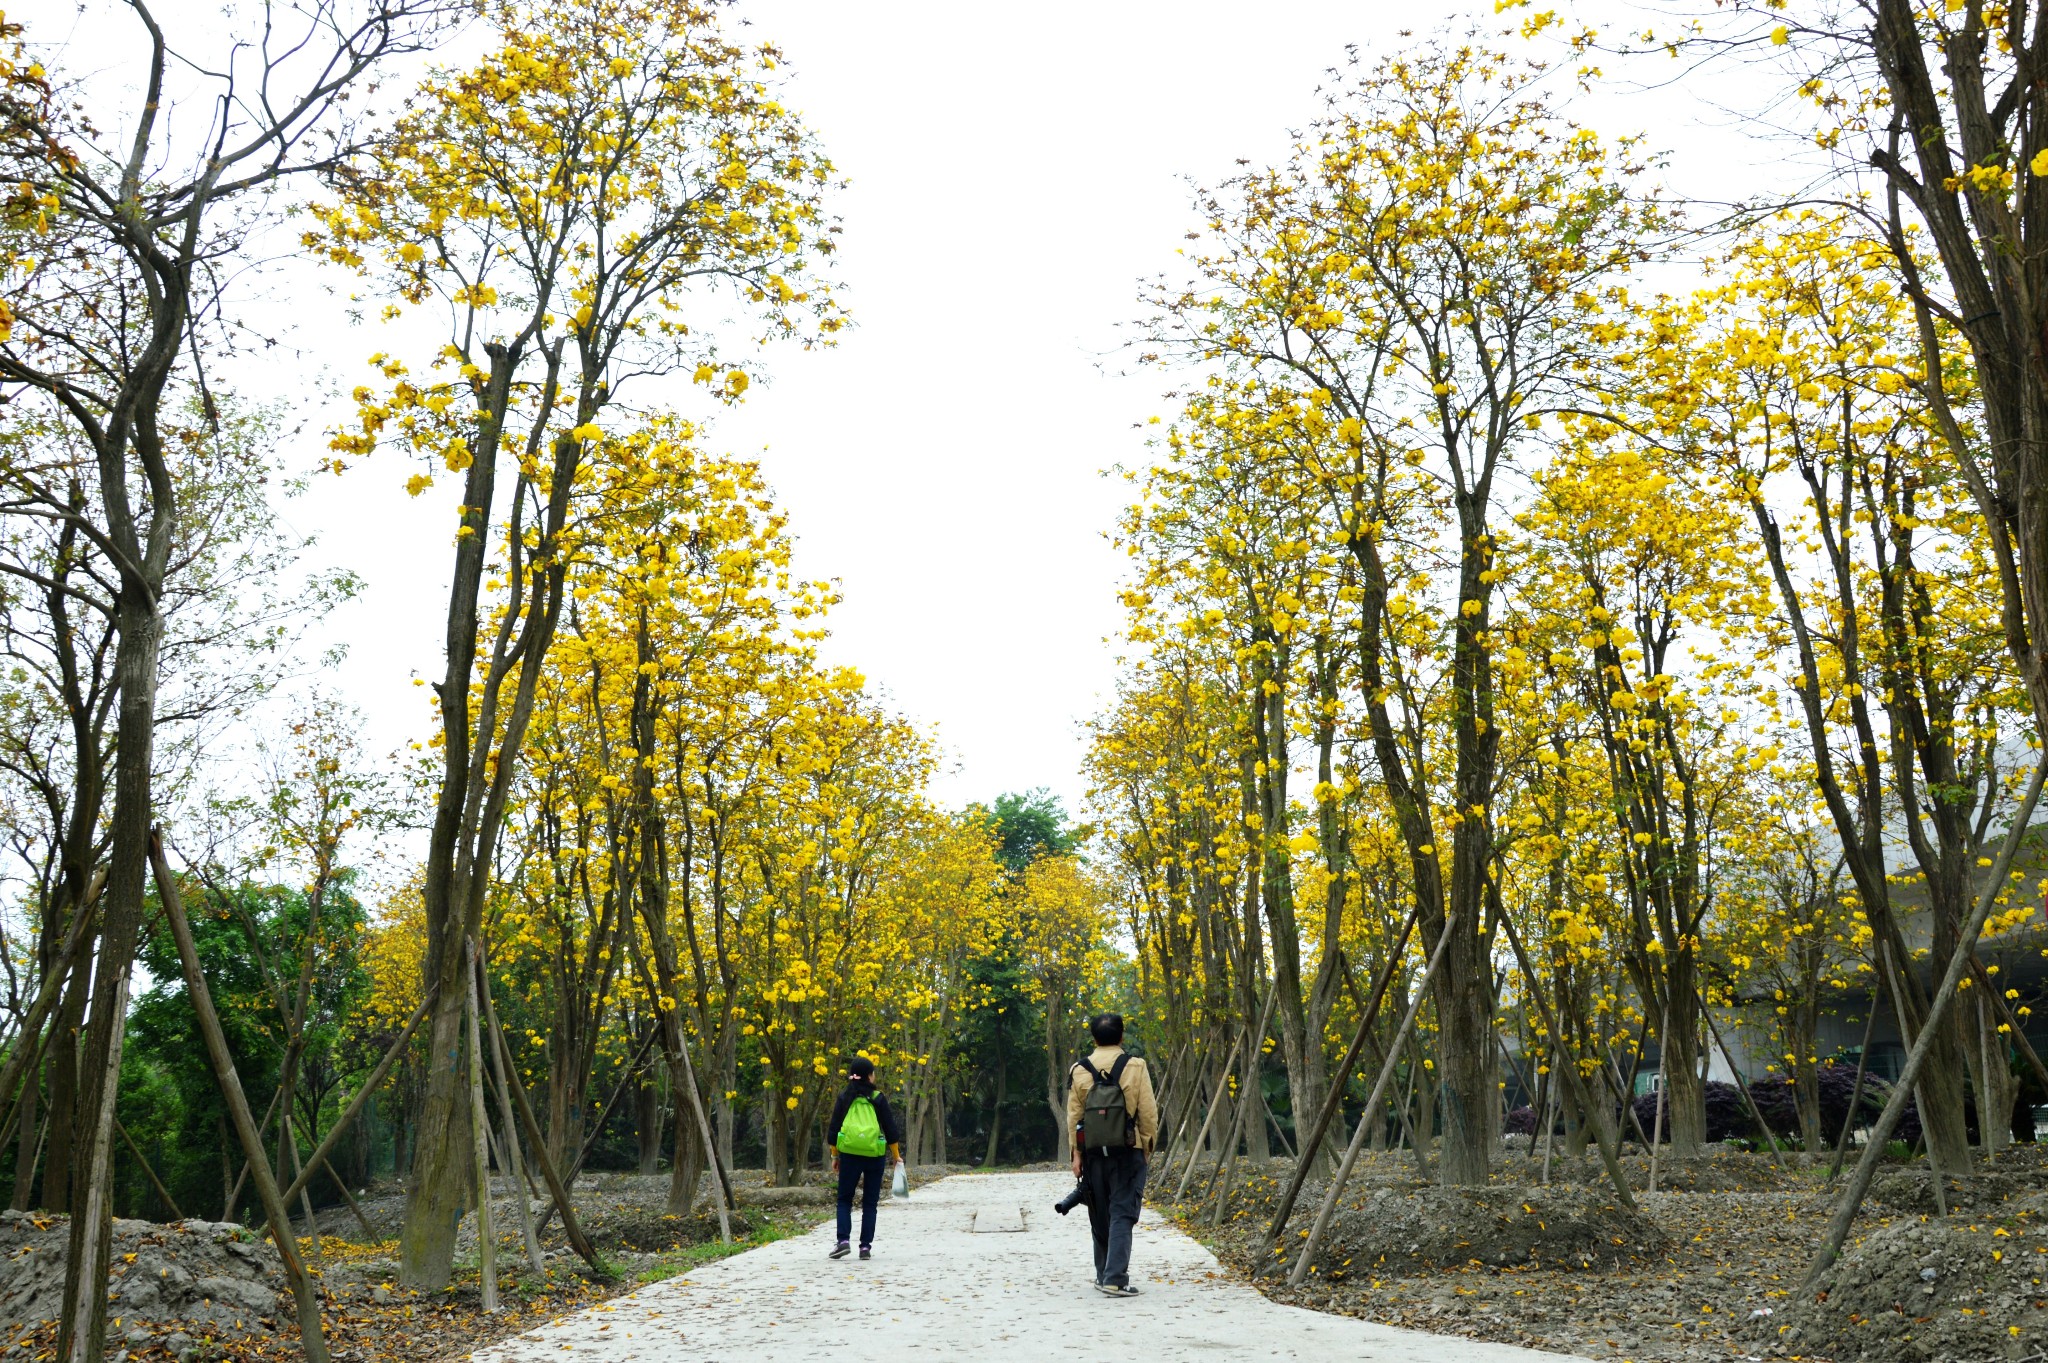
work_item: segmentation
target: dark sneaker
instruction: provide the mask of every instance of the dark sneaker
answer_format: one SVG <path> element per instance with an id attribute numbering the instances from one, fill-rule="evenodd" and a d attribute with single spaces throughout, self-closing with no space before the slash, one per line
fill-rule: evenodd
<path id="1" fill-rule="evenodd" d="M 845 1257 L 850 1251 L 851 1247 L 848 1242 L 842 1241 L 837 1243 L 827 1256 L 832 1259 L 839 1259 Z"/>
<path id="2" fill-rule="evenodd" d="M 1118 1297 L 1131 1297 L 1139 1294 L 1135 1287 L 1110 1283 L 1098 1284 L 1098 1290 L 1107 1296 Z"/>
<path id="3" fill-rule="evenodd" d="M 864 1261 L 872 1258 L 872 1251 L 870 1247 L 866 1246 L 862 1246 L 859 1251 L 859 1259 Z"/>

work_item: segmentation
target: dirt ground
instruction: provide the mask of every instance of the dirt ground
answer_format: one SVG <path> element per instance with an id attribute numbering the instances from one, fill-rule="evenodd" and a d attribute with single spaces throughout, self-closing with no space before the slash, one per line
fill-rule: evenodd
<path id="1" fill-rule="evenodd" d="M 1368 1155 L 1346 1190 L 1313 1273 L 1300 1289 L 1286 1287 L 1283 1254 L 1252 1262 L 1292 1166 L 1283 1160 L 1240 1177 L 1221 1227 L 1211 1230 L 1199 1172 L 1183 1205 L 1169 1205 L 1171 1178 L 1154 1182 L 1156 1203 L 1276 1300 L 1395 1325 L 1639 1363 L 1785 1358 L 1844 1363 L 1963 1363 L 1967 1360 L 2048 1360 L 2048 1147 L 2028 1146 L 2005 1153 L 1967 1188 L 1951 1185 L 1947 1218 L 1936 1214 L 1924 1163 L 1882 1172 L 1841 1260 L 1811 1295 L 1796 1292 L 1834 1206 L 1821 1169 L 1793 1159 L 1776 1168 L 1765 1155 L 1726 1150 L 1678 1168 L 1661 1159 L 1658 1194 L 1646 1195 L 1648 1164 L 1638 1155 L 1624 1160 L 1640 1216 L 1619 1207 L 1597 1161 L 1555 1164 L 1548 1189 L 1528 1155 L 1511 1153 L 1495 1187 L 1463 1194 L 1423 1184 L 1409 1154 Z M 1296 1205 L 1284 1242 L 1299 1246 L 1327 1184 L 1312 1175 Z"/>
<path id="2" fill-rule="evenodd" d="M 542 1236 L 544 1273 L 534 1273 L 525 1259 L 509 1189 L 501 1182 L 493 1199 L 501 1310 L 482 1313 L 473 1218 L 458 1236 L 456 1280 L 443 1293 L 419 1294 L 397 1287 L 397 1230 L 404 1210 L 401 1190 L 379 1187 L 361 1199 L 368 1230 L 344 1207 L 321 1211 L 317 1247 L 309 1234 L 299 1244 L 322 1289 L 328 1345 L 338 1363 L 417 1363 L 464 1356 L 480 1346 L 715 1258 L 805 1230 L 831 1215 L 831 1190 L 819 1183 L 768 1189 L 758 1170 L 735 1178 L 734 1246 L 719 1244 L 717 1220 L 702 1197 L 699 1214 L 686 1220 L 665 1213 L 669 1177 L 603 1173 L 580 1178 L 575 1193 L 579 1218 L 608 1275 L 599 1278 L 571 1251 L 557 1221 Z M 180 1223 L 116 1222 L 108 1354 L 112 1363 L 234 1363 L 302 1358 L 293 1310 L 268 1236 L 241 1226 L 192 1220 Z M 53 1356 L 68 1229 L 66 1218 L 0 1213 L 0 1361 L 40 1363 Z"/>

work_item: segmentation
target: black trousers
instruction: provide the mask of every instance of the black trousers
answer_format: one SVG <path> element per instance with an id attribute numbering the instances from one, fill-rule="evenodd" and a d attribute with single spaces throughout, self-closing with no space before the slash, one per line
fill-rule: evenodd
<path id="1" fill-rule="evenodd" d="M 878 1203 L 886 1161 L 886 1156 L 862 1156 L 841 1153 L 839 1157 L 839 1174 L 836 1229 L 838 1242 L 844 1243 L 850 1240 L 852 1203 L 856 1184 L 861 1184 L 862 1195 L 860 1244 L 864 1249 L 873 1243 Z"/>
<path id="2" fill-rule="evenodd" d="M 1148 1169 L 1145 1155 L 1134 1147 L 1106 1151 L 1086 1150 L 1083 1157 L 1083 1181 L 1088 1189 L 1088 1206 L 1097 1282 L 1127 1286 L 1133 1231 L 1139 1217 Z"/>

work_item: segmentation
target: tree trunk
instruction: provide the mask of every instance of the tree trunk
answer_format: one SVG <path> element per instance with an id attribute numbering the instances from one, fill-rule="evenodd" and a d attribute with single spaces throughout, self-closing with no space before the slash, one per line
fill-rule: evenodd
<path id="1" fill-rule="evenodd" d="M 1675 1159 L 1697 1158 L 1701 1153 L 1705 1138 L 1705 1090 L 1702 1075 L 1701 1021 L 1697 979 L 1689 952 L 1671 953 L 1671 964 L 1666 976 L 1667 999 L 1663 1035 L 1659 1037 L 1664 1077 L 1665 1133 Z"/>
<path id="2" fill-rule="evenodd" d="M 94 966 L 94 952 L 83 943 L 72 967 L 64 998 L 47 1045 L 44 1063 L 50 1102 L 47 1153 L 39 1201 L 41 1208 L 55 1212 L 70 1211 L 70 1175 L 80 1063 L 78 1040 L 82 1029 Z"/>
<path id="3" fill-rule="evenodd" d="M 131 976 L 144 914 L 152 802 L 151 781 L 161 627 L 153 591 L 125 576 L 117 607 L 116 679 L 119 690 L 115 791 L 108 872 L 90 1018 L 81 1049 L 78 1104 L 72 1135 L 71 1219 L 59 1350 L 66 1363 L 99 1363 L 105 1351 L 107 1293 L 110 1265 L 115 1114 Z"/>
<path id="4" fill-rule="evenodd" d="M 789 1160 L 787 1148 L 787 1125 L 783 1118 L 785 1095 L 779 1084 L 764 1090 L 763 1118 L 766 1181 L 771 1186 L 787 1186 L 786 1172 Z"/>
<path id="5" fill-rule="evenodd" d="M 2018 1085 L 2012 1070 L 2008 1043 L 1998 1029 L 2002 1021 L 1990 999 L 1982 996 L 1983 990 L 1977 989 L 1954 1011 L 1961 1014 L 1976 1034 L 1977 1045 L 1971 1048 L 1971 1077 L 1977 1100 L 1980 1147 L 1987 1157 L 2005 1149 L 2012 1142 L 2012 1113 L 2018 1097 Z"/>
<path id="6" fill-rule="evenodd" d="M 1978 1050 L 1974 1008 L 1960 1006 L 1950 1009 L 1938 1028 L 1918 1086 L 1931 1112 L 1922 1116 L 1923 1126 L 1943 1172 L 1950 1177 L 1968 1177 L 1973 1167 L 1973 1157 L 1967 1131 L 1965 1083 L 1973 1068 L 1971 1060 Z M 1938 888 L 1942 891 L 1934 903 L 1931 962 L 1938 968 L 1950 960 L 1960 942 L 1960 928 L 1969 908 L 1970 892 L 1967 880 L 1958 865 L 1952 873 L 1930 878 L 1930 899 Z M 1928 999 L 1908 954 L 1895 954 L 1896 967 L 1906 976 L 1905 990 L 1914 1001 L 1916 1033 L 1926 1015 Z M 1959 1003 L 1971 1001 L 1967 994 Z"/>
<path id="7" fill-rule="evenodd" d="M 1061 1044 L 1066 1032 L 1066 997 L 1058 991 L 1048 991 L 1045 1007 L 1046 1031 L 1046 1096 L 1056 1135 L 1056 1159 L 1063 1164 L 1071 1160 L 1073 1134 L 1069 1127 L 1067 1115 L 1067 1100 L 1074 1061 L 1065 1055 Z"/>
<path id="8" fill-rule="evenodd" d="M 1434 985 L 1437 1014 L 1435 1096 L 1442 1118 L 1442 1146 L 1437 1175 L 1445 1186 L 1485 1186 L 1489 1181 L 1493 1142 L 1492 1116 L 1499 1099 L 1490 969 L 1478 933 L 1467 925 L 1477 922 L 1479 914 L 1460 912 L 1445 966 Z M 1432 1114 L 1426 1110 L 1417 1116 L 1417 1142 L 1424 1142 Z"/>
<path id="9" fill-rule="evenodd" d="M 429 1069 L 414 1129 L 411 1176 L 400 1243 L 402 1284 L 424 1291 L 440 1291 L 451 1278 L 457 1228 L 467 1208 L 471 1141 L 467 1095 L 459 1083 L 461 1066 L 454 1059 L 462 1053 L 464 992 L 458 953 L 454 970 L 442 972 L 429 1026 Z"/>
<path id="10" fill-rule="evenodd" d="M 1258 683 L 1252 715 L 1263 762 L 1257 776 L 1260 822 L 1259 893 L 1270 937 L 1272 986 L 1277 992 L 1276 1012 L 1292 1112 L 1315 1112 L 1320 1104 L 1321 1036 L 1310 1037 L 1304 1005 L 1300 965 L 1301 935 L 1295 912 L 1288 842 L 1288 777 L 1291 763 L 1285 702 L 1290 668 L 1290 651 L 1282 640 L 1268 637 L 1261 656 L 1270 660 L 1266 668 L 1253 670 Z M 1247 1123 L 1248 1140 L 1255 1141 L 1261 1163 L 1267 1156 L 1267 1134 L 1263 1120 Z M 1311 1048 L 1317 1053 L 1315 1063 L 1308 1058 Z"/>
<path id="11" fill-rule="evenodd" d="M 687 1217 L 694 1211 L 697 1188 L 706 1166 L 706 1159 L 702 1140 L 693 1123 L 682 1119 L 679 1099 L 677 1121 L 675 1125 L 675 1146 L 666 1210 L 671 1215 Z"/>
<path id="12" fill-rule="evenodd" d="M 40 1156 L 39 1144 L 47 1127 L 38 1117 L 40 1089 L 32 1072 L 24 1085 L 19 1108 L 15 1173 L 9 1206 L 11 1210 L 26 1211 L 32 1205 L 35 1173 Z"/>
<path id="13" fill-rule="evenodd" d="M 664 1112 L 658 1087 L 653 1082 L 642 1082 L 636 1086 L 636 1131 L 638 1150 L 637 1171 L 644 1176 L 657 1173 L 663 1136 Z"/>
<path id="14" fill-rule="evenodd" d="M 989 1126 L 989 1133 L 983 1167 L 993 1167 L 996 1161 L 1001 1130 L 1002 1108 L 1007 1096 L 1007 1078 L 1006 1051 L 999 1041 L 997 1049 L 997 1067 L 993 1106 Z"/>
<path id="15" fill-rule="evenodd" d="M 734 1167 L 733 1156 L 736 1116 L 732 1100 L 727 1095 L 737 1090 L 736 1040 L 732 1026 L 727 1025 L 722 1028 L 718 1047 L 717 1068 L 719 1079 L 714 1087 L 713 1106 L 720 1167 L 730 1170 Z M 681 1097 L 677 1098 L 677 1120 L 679 1128 L 683 1123 Z"/>

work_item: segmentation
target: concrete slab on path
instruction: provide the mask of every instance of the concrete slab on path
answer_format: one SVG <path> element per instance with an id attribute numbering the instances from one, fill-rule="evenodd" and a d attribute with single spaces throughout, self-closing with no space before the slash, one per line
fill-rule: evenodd
<path id="1" fill-rule="evenodd" d="M 1115 1300 L 1096 1293 L 1085 1209 L 1062 1219 L 1050 1205 L 1073 1186 L 1064 1174 L 959 1175 L 916 1189 L 904 1202 L 884 1196 L 873 1261 L 827 1259 L 833 1236 L 831 1225 L 707 1265 L 476 1353 L 477 1363 L 654 1363 L 812 1363 L 833 1358 L 1001 1360 L 1012 1363 L 1101 1354 L 1084 1336 L 1112 1331 L 1136 1363 L 1184 1363 L 1188 1360 L 1292 1360 L 1340 1363 L 1562 1363 L 1568 1357 L 1500 1344 L 1408 1331 L 1274 1303 L 1224 1271 L 1204 1247 L 1147 1209 L 1135 1235 L 1132 1278 L 1141 1295 Z M 975 1228 L 1020 1222 L 1021 1232 L 986 1235 Z"/>

